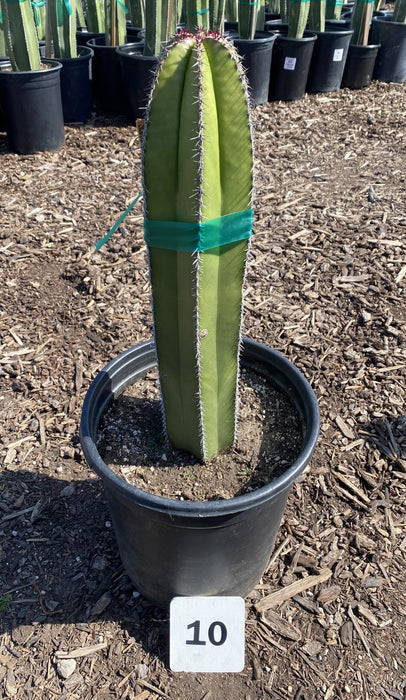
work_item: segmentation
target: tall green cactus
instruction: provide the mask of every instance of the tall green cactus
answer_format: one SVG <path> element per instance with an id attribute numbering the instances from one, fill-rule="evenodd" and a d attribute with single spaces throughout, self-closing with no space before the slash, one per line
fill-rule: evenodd
<path id="1" fill-rule="evenodd" d="M 313 31 L 325 32 L 326 6 L 326 0 L 310 0 L 309 12 L 308 19 L 308 28 Z"/>
<path id="2" fill-rule="evenodd" d="M 340 19 L 343 7 L 343 0 L 326 0 L 326 19 Z"/>
<path id="3" fill-rule="evenodd" d="M 31 0 L 31 4 L 33 11 L 38 40 L 42 41 L 46 39 L 46 0 Z"/>
<path id="4" fill-rule="evenodd" d="M 128 0 L 127 6 L 129 10 L 129 18 L 133 27 L 141 28 L 144 27 L 145 18 L 144 5 L 143 0 Z"/>
<path id="5" fill-rule="evenodd" d="M 405 23 L 406 23 L 406 0 L 396 0 L 394 8 L 392 20 L 396 22 Z"/>
<path id="6" fill-rule="evenodd" d="M 238 361 L 244 269 L 252 222 L 251 200 L 253 163 L 251 133 L 245 79 L 232 45 L 211 33 L 194 35 L 186 34 L 171 48 L 162 64 L 152 96 L 145 130 L 143 160 L 145 219 L 145 236 L 149 251 L 156 345 L 167 436 L 174 447 L 186 450 L 204 460 L 231 446 L 235 440 Z"/>
<path id="7" fill-rule="evenodd" d="M 288 0 L 288 36 L 295 38 L 302 38 L 306 28 L 309 12 L 309 8 L 310 4 L 309 0 Z"/>
<path id="8" fill-rule="evenodd" d="M 242 39 L 253 39 L 256 30 L 257 22 L 258 2 L 255 1 L 239 0 L 238 9 L 238 19 L 239 37 Z"/>
<path id="9" fill-rule="evenodd" d="M 105 13 L 104 0 L 84 0 L 84 4 L 86 15 L 86 26 L 89 32 L 94 33 L 104 33 L 105 29 Z"/>
<path id="10" fill-rule="evenodd" d="M 0 10 L 0 56 L 2 57 L 6 56 L 6 45 L 5 41 L 4 24 L 3 14 Z"/>
<path id="11" fill-rule="evenodd" d="M 29 0 L 21 0 L 17 3 L 16 0 L 1 0 L 1 10 L 3 17 L 5 39 L 6 41 L 6 54 L 10 59 L 13 70 L 18 71 L 40 70 L 41 64 L 37 35 L 32 8 Z"/>
<path id="12" fill-rule="evenodd" d="M 149 0 L 145 8 L 145 34 L 144 55 L 149 56 L 159 56 L 168 39 L 176 33 L 176 9 L 174 0 Z"/>
<path id="13" fill-rule="evenodd" d="M 121 0 L 105 0 L 105 42 L 106 46 L 116 46 L 123 45 L 126 40 L 126 14 L 129 12 Z"/>
<path id="14" fill-rule="evenodd" d="M 230 22 L 234 22 L 238 21 L 238 4 L 237 0 L 226 0 L 225 5 L 225 14 L 226 20 Z"/>
<path id="15" fill-rule="evenodd" d="M 223 33 L 224 26 L 225 4 L 225 0 L 210 0 L 209 7 L 209 20 L 210 30 L 219 31 L 217 32 Z"/>
<path id="16" fill-rule="evenodd" d="M 54 50 L 54 54 L 55 58 L 73 58 L 77 57 L 76 40 L 77 18 L 76 11 L 76 0 L 47 0 L 48 11 Z"/>
<path id="17" fill-rule="evenodd" d="M 351 40 L 351 44 L 360 45 L 368 45 L 370 27 L 372 19 L 374 7 L 374 0 L 356 0 L 355 7 L 354 5 L 351 21 L 351 27 L 353 30 L 353 34 Z"/>
<path id="18" fill-rule="evenodd" d="M 186 27 L 192 32 L 196 31 L 199 27 L 205 31 L 208 31 L 210 27 L 210 4 L 209 0 L 185 0 L 185 11 Z"/>

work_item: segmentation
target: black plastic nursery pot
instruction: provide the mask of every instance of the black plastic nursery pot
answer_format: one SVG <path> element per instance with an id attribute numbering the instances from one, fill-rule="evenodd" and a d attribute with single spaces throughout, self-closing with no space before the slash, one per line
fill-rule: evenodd
<path id="1" fill-rule="evenodd" d="M 78 28 L 76 32 L 76 41 L 77 45 L 86 46 L 88 41 L 95 38 L 99 38 L 104 37 L 104 33 L 100 33 L 90 32 L 85 28 Z"/>
<path id="2" fill-rule="evenodd" d="M 313 32 L 305 32 L 303 38 L 292 38 L 287 36 L 287 28 L 282 25 L 278 28 L 275 24 L 271 31 L 277 32 L 272 59 L 269 92 L 269 100 L 280 100 L 284 101 L 293 100 L 299 100 L 304 97 L 312 55 L 317 37 Z M 271 28 L 272 24 L 267 24 Z"/>
<path id="3" fill-rule="evenodd" d="M 127 98 L 129 116 L 133 121 L 144 118 L 149 101 L 150 94 L 156 72 L 159 65 L 159 58 L 155 56 L 144 56 L 142 53 L 144 45 L 142 41 L 137 43 L 124 45 L 117 48 L 117 54 L 121 63 L 122 73 L 122 77 Z"/>
<path id="4" fill-rule="evenodd" d="M 371 25 L 371 30 L 370 37 L 372 43 L 380 44 L 374 68 L 373 79 L 384 82 L 390 82 L 403 83 L 406 79 L 406 23 L 396 22 L 392 20 L 393 13 L 388 13 L 387 15 L 373 18 Z"/>
<path id="5" fill-rule="evenodd" d="M 307 83 L 307 92 L 311 93 L 336 91 L 340 89 L 349 46 L 353 32 L 353 30 L 339 30 L 320 32 L 315 32 L 318 38 L 313 53 Z"/>
<path id="6" fill-rule="evenodd" d="M 246 72 L 251 103 L 255 105 L 266 103 L 268 100 L 272 55 L 274 43 L 276 35 L 269 32 L 257 32 L 252 40 L 247 39 L 233 38 L 233 43 L 239 54 Z"/>
<path id="7" fill-rule="evenodd" d="M 316 398 L 308 382 L 296 367 L 277 352 L 251 340 L 244 339 L 240 364 L 254 368 L 280 390 L 287 393 L 303 420 L 303 445 L 299 457 L 283 475 L 256 491 L 227 500 L 190 502 L 174 500 L 150 494 L 131 485 L 112 471 L 101 458 L 96 446 L 98 424 L 110 403 L 127 388 L 156 366 L 155 346 L 153 341 L 144 342 L 123 353 L 112 361 L 97 375 L 86 395 L 82 411 L 80 438 L 86 461 L 103 481 L 123 565 L 140 593 L 158 605 L 165 607 L 174 596 L 247 595 L 258 581 L 268 564 L 291 486 L 303 472 L 312 456 L 319 430 L 319 412 Z"/>
<path id="8" fill-rule="evenodd" d="M 355 45 L 350 44 L 348 51 L 347 58 L 344 70 L 341 86 L 352 89 L 360 89 L 370 85 L 379 48 L 379 45 Z"/>
<path id="9" fill-rule="evenodd" d="M 0 96 L 10 148 L 15 152 L 21 154 L 28 154 L 43 151 L 50 151 L 59 149 L 65 144 L 63 115 L 60 88 L 60 73 L 62 66 L 58 61 L 49 59 L 42 59 L 43 69 L 34 71 L 12 71 L 6 63 L 0 64 Z"/>
<path id="10" fill-rule="evenodd" d="M 92 72 L 93 98 L 96 108 L 108 113 L 113 113 L 126 114 L 128 106 L 120 62 L 116 46 L 110 46 L 105 44 L 105 35 L 88 40 L 87 45 L 93 50 L 94 54 L 92 61 Z"/>
<path id="11" fill-rule="evenodd" d="M 93 51 L 90 47 L 82 46 L 78 46 L 78 56 L 74 58 L 60 58 L 56 59 L 62 64 L 62 69 L 60 75 L 60 85 L 64 123 L 75 122 L 85 122 L 90 118 L 91 114 L 93 101 L 92 96 L 92 64 Z"/>

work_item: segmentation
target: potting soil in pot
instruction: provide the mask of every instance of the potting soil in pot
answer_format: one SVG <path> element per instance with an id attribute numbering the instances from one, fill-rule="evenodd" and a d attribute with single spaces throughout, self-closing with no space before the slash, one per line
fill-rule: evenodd
<path id="1" fill-rule="evenodd" d="M 303 437 L 300 417 L 287 396 L 276 389 L 262 376 L 250 369 L 243 368 L 239 387 L 238 436 L 236 446 L 231 450 L 203 464 L 187 453 L 172 449 L 165 444 L 163 431 L 157 374 L 156 370 L 149 373 L 143 380 L 139 380 L 115 400 L 101 420 L 98 436 L 98 451 L 109 467 L 131 484 L 151 493 L 173 499 L 190 500 L 209 500 L 228 499 L 260 488 L 281 474 L 294 462 L 302 447 Z"/>

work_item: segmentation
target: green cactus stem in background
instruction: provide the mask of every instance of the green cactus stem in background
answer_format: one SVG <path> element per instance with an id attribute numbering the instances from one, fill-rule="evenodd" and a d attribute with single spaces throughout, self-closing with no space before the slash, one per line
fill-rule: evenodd
<path id="1" fill-rule="evenodd" d="M 76 0 L 75 6 L 76 8 L 76 16 L 77 26 L 81 28 L 86 26 L 86 22 L 85 20 L 83 8 L 81 0 Z"/>
<path id="2" fill-rule="evenodd" d="M 152 95 L 145 132 L 143 158 L 145 221 L 145 236 L 149 251 L 156 345 L 167 436 L 173 447 L 186 450 L 204 460 L 231 446 L 235 441 L 238 364 L 244 271 L 252 223 L 252 181 L 253 161 L 251 132 L 245 78 L 232 45 L 214 33 L 199 33 L 195 36 L 185 33 L 169 51 L 162 64 Z"/>
<path id="3" fill-rule="evenodd" d="M 392 20 L 395 22 L 406 23 L 406 0 L 396 0 L 394 8 Z"/>
<path id="4" fill-rule="evenodd" d="M 144 9 L 144 4 L 143 0 L 128 0 L 127 6 L 129 11 L 129 18 L 133 27 L 140 28 L 144 27 L 145 16 Z"/>
<path id="5" fill-rule="evenodd" d="M 145 10 L 145 36 L 144 55 L 149 56 L 159 56 L 166 43 L 176 32 L 176 8 L 174 0 L 148 0 Z"/>
<path id="6" fill-rule="evenodd" d="M 196 31 L 199 28 L 205 31 L 208 31 L 210 26 L 210 6 L 209 0 L 185 0 L 185 11 L 186 27 L 192 32 Z"/>
<path id="7" fill-rule="evenodd" d="M 226 0 L 225 3 L 225 17 L 227 21 L 232 22 L 237 22 L 238 20 L 238 1 L 236 0 Z"/>
<path id="8" fill-rule="evenodd" d="M 343 0 L 326 0 L 326 19 L 340 19 L 342 11 L 343 5 Z"/>
<path id="9" fill-rule="evenodd" d="M 295 38 L 302 38 L 307 24 L 310 4 L 309 0 L 288 0 L 288 36 Z"/>
<path id="10" fill-rule="evenodd" d="M 6 56 L 6 45 L 5 40 L 4 25 L 3 14 L 0 10 L 0 56 Z"/>
<path id="11" fill-rule="evenodd" d="M 355 7 L 354 5 L 351 21 L 351 27 L 353 30 L 353 34 L 351 40 L 351 44 L 360 45 L 367 45 L 368 43 L 370 29 L 374 8 L 374 0 L 356 0 Z"/>
<path id="12" fill-rule="evenodd" d="M 210 30 L 218 31 L 219 33 L 223 33 L 224 27 L 225 4 L 225 0 L 210 0 L 209 7 L 209 20 Z"/>
<path id="13" fill-rule="evenodd" d="M 122 0 L 105 0 L 105 42 L 106 46 L 116 46 L 123 45 L 126 40 L 126 16 L 128 11 Z"/>
<path id="14" fill-rule="evenodd" d="M 86 16 L 86 26 L 88 31 L 92 33 L 105 33 L 105 13 L 104 0 L 84 0 L 84 4 Z"/>
<path id="15" fill-rule="evenodd" d="M 309 12 L 308 21 L 308 28 L 313 31 L 325 32 L 326 6 L 326 0 L 310 0 Z"/>
<path id="16" fill-rule="evenodd" d="M 77 57 L 76 42 L 76 30 L 77 26 L 76 15 L 76 0 L 66 0 L 47 0 L 48 10 L 55 58 L 73 58 Z"/>
<path id="17" fill-rule="evenodd" d="M 255 34 L 257 24 L 258 2 L 257 0 L 239 0 L 238 9 L 238 17 L 239 37 L 242 39 L 253 39 Z"/>
<path id="18" fill-rule="evenodd" d="M 29 0 L 1 0 L 1 10 L 3 18 L 4 29 L 6 48 L 6 55 L 10 58 L 12 69 L 18 71 L 40 70 L 41 64 L 37 35 L 32 7 Z"/>
<path id="19" fill-rule="evenodd" d="M 34 16 L 34 20 L 36 28 L 38 40 L 41 41 L 45 40 L 46 36 L 46 0 L 31 0 L 31 5 L 33 10 Z"/>

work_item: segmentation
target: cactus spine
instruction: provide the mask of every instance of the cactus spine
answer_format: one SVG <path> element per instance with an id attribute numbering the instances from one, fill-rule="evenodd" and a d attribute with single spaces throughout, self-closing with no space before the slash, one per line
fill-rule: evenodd
<path id="1" fill-rule="evenodd" d="M 33 13 L 29 0 L 22 0 L 18 2 L 14 0 L 1 0 L 1 9 L 3 17 L 4 29 L 6 44 L 6 54 L 10 59 L 13 70 L 18 71 L 39 70 L 41 66 L 41 62 Z"/>
<path id="2" fill-rule="evenodd" d="M 145 133 L 143 158 L 145 225 L 150 261 L 156 345 L 167 436 L 173 447 L 186 450 L 204 460 L 232 445 L 235 439 L 237 382 L 243 281 L 249 233 L 224 244 L 216 236 L 211 240 L 212 247 L 200 250 L 201 230 L 233 214 L 238 220 L 241 213 L 251 215 L 252 177 L 253 164 L 251 134 L 245 80 L 233 48 L 226 42 L 200 32 L 195 38 L 187 35 L 172 47 L 162 64 L 152 96 Z M 186 227 L 198 232 L 198 240 L 190 246 L 179 245 L 179 236 Z M 161 238 L 160 246 L 151 243 L 147 226 L 152 224 L 156 226 Z"/>
<path id="3" fill-rule="evenodd" d="M 76 14 L 76 0 L 73 0 L 73 6 L 69 1 L 61 0 L 48 0 L 48 8 L 52 37 L 54 48 L 54 54 L 56 58 L 74 58 L 77 56 L 76 43 L 76 29 L 77 25 Z"/>

